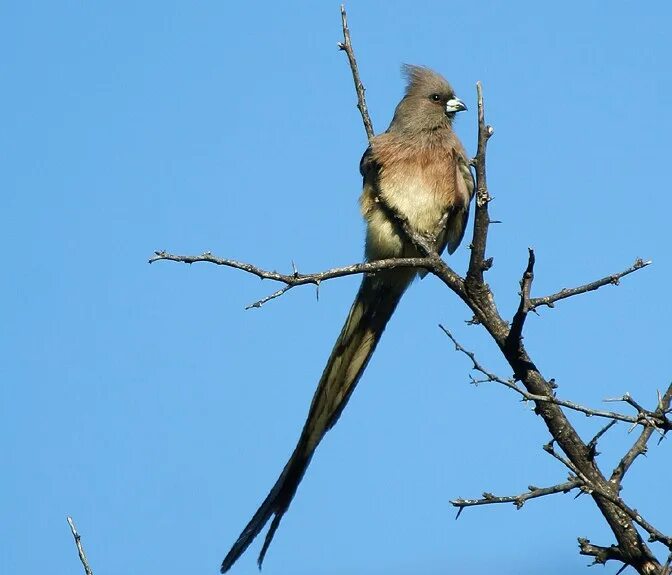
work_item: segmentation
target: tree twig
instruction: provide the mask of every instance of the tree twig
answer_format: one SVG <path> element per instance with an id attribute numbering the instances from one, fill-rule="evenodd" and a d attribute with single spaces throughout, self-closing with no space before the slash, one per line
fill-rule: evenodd
<path id="1" fill-rule="evenodd" d="M 375 134 L 368 110 L 365 98 L 365 87 L 361 81 L 355 56 L 351 41 L 350 32 L 347 23 L 347 16 L 344 4 L 340 6 L 342 25 L 344 40 L 338 43 L 339 49 L 345 52 L 349 61 L 358 100 L 357 107 L 360 112 L 369 143 Z"/>
<path id="2" fill-rule="evenodd" d="M 656 428 L 665 430 L 670 423 L 666 417 L 656 412 L 645 411 L 645 415 L 632 416 L 616 412 L 596 409 L 584 406 L 575 402 L 561 399 L 554 395 L 538 395 L 527 391 L 518 385 L 511 379 L 505 379 L 489 371 L 479 362 L 474 353 L 466 349 L 461 345 L 450 331 L 439 323 L 440 328 L 454 344 L 456 351 L 461 352 L 472 360 L 472 369 L 484 375 L 485 379 L 472 382 L 479 383 L 496 382 L 518 393 L 526 401 L 550 403 L 584 414 L 589 417 L 600 417 L 642 426 Z"/>
<path id="3" fill-rule="evenodd" d="M 581 555 L 591 556 L 594 557 L 594 564 L 604 564 L 610 560 L 617 560 L 623 562 L 627 565 L 626 559 L 618 546 L 614 545 L 607 547 L 599 546 L 591 544 L 589 539 L 584 538 L 578 538 L 578 541 Z"/>
<path id="4" fill-rule="evenodd" d="M 81 537 L 76 529 L 72 518 L 68 516 L 67 520 L 76 545 L 80 561 L 82 564 L 86 575 L 93 575 L 93 572 L 89 564 L 83 547 L 81 543 Z"/>
<path id="5" fill-rule="evenodd" d="M 284 274 L 274 271 L 265 270 L 252 264 L 218 257 L 208 252 L 198 255 L 177 255 L 162 251 L 157 251 L 153 257 L 149 259 L 149 263 L 165 260 L 190 264 L 201 262 L 205 262 L 221 266 L 229 267 L 240 270 L 258 277 L 284 283 L 285 287 L 250 305 L 246 309 L 260 307 L 269 300 L 279 297 L 294 287 L 302 285 L 310 284 L 319 286 L 322 281 L 345 276 L 367 273 L 374 273 L 386 269 L 408 267 L 414 267 L 432 270 L 436 264 L 435 258 L 394 258 L 349 265 L 311 274 L 302 274 L 295 270 L 292 274 Z"/>
<path id="6" fill-rule="evenodd" d="M 554 307 L 555 302 L 564 299 L 598 289 L 607 285 L 618 285 L 620 279 L 651 264 L 651 261 L 645 261 L 638 257 L 632 266 L 621 272 L 610 275 L 584 285 L 573 288 L 565 288 L 554 294 L 542 297 L 532 298 L 530 302 L 530 310 L 533 310 L 541 306 Z"/>
<path id="7" fill-rule="evenodd" d="M 613 418 L 609 423 L 597 432 L 593 438 L 589 441 L 587 445 L 589 449 L 589 456 L 592 460 L 600 454 L 597 450 L 597 444 L 599 439 L 612 427 L 619 422 Z"/>
<path id="8" fill-rule="evenodd" d="M 531 304 L 530 297 L 532 284 L 534 277 L 535 254 L 532 248 L 528 248 L 528 261 L 526 269 L 523 274 L 520 283 L 521 288 L 519 306 L 517 311 L 512 321 L 509 337 L 513 339 L 519 339 L 522 335 L 523 326 L 528 313 L 531 308 Z"/>
<path id="9" fill-rule="evenodd" d="M 639 436 L 632 446 L 620 461 L 612 473 L 610 481 L 617 484 L 620 484 L 624 476 L 637 457 L 646 453 L 647 449 L 647 444 L 654 431 L 658 426 L 649 425 L 644 427 Z M 653 417 L 658 416 L 666 419 L 666 413 L 669 409 L 672 401 L 672 382 L 664 394 L 659 397 L 658 406 L 654 412 L 649 412 Z"/>
<path id="10" fill-rule="evenodd" d="M 464 508 L 468 507 L 492 504 L 507 503 L 513 503 L 517 509 L 522 508 L 525 502 L 531 499 L 559 493 L 567 493 L 583 484 L 578 478 L 573 478 L 563 483 L 548 487 L 540 488 L 532 485 L 528 487 L 528 491 L 521 494 L 510 496 L 496 496 L 491 493 L 486 492 L 481 499 L 466 499 L 460 498 L 449 501 L 453 506 L 459 508 L 458 516 Z"/>
<path id="11" fill-rule="evenodd" d="M 467 277 L 467 283 L 474 288 L 483 284 L 483 272 L 490 268 L 492 260 L 485 260 L 488 229 L 491 222 L 488 210 L 488 205 L 491 199 L 488 191 L 486 169 L 486 151 L 488 142 L 494 133 L 493 127 L 485 123 L 485 112 L 481 82 L 477 82 L 478 122 L 478 136 L 477 153 L 472 162 L 475 166 L 476 176 L 476 194 L 474 224 L 474 230 L 470 246 L 471 252 Z"/>

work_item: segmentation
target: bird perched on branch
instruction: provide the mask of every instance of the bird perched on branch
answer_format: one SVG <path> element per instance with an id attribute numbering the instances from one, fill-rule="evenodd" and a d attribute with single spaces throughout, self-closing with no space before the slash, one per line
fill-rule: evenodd
<path id="1" fill-rule="evenodd" d="M 465 231 L 474 185 L 465 150 L 452 129 L 454 115 L 467 108 L 443 77 L 425 67 L 407 65 L 402 68 L 409 82 L 386 133 L 373 137 L 359 165 L 363 179 L 363 190 L 360 200 L 361 210 L 367 224 L 365 254 L 368 261 L 390 258 L 417 257 L 421 255 L 399 225 L 399 217 L 415 232 L 432 238 L 439 254 L 446 248 L 451 255 L 461 242 Z M 273 516 L 258 559 L 260 566 L 281 520 L 292 500 L 318 445 L 327 431 L 334 426 L 349 399 L 402 295 L 418 272 L 415 268 L 396 268 L 365 275 L 358 293 L 324 370 L 311 404 L 306 422 L 294 451 L 277 481 L 222 563 L 221 572 L 227 572 Z"/>

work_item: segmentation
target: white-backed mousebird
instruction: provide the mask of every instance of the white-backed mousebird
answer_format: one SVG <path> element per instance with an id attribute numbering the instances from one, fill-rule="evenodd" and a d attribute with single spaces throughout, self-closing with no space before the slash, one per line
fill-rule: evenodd
<path id="1" fill-rule="evenodd" d="M 446 247 L 451 254 L 456 250 L 464 235 L 474 184 L 466 152 L 451 127 L 455 114 L 467 108 L 443 77 L 425 67 L 406 65 L 403 69 L 408 80 L 405 95 L 397 106 L 388 130 L 373 138 L 360 163 L 363 185 L 360 201 L 362 213 L 367 225 L 365 254 L 368 261 L 390 258 L 416 257 L 420 255 L 391 216 L 390 209 L 404 218 L 415 232 L 438 238 L 436 245 L 440 254 Z M 401 297 L 418 272 L 415 268 L 396 268 L 365 275 L 358 293 L 324 370 L 313 398 L 305 424 L 295 449 L 277 481 L 222 563 L 221 573 L 228 571 L 272 517 L 272 521 L 258 559 L 260 566 L 282 518 L 289 506 L 320 441 L 341 415 Z"/>

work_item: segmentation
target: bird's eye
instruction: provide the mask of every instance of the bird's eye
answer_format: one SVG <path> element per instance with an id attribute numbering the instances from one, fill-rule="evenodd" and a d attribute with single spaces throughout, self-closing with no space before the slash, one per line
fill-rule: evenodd
<path id="1" fill-rule="evenodd" d="M 441 100 L 441 96 L 438 94 L 432 94 L 430 97 L 431 100 L 435 102 L 439 102 Z"/>

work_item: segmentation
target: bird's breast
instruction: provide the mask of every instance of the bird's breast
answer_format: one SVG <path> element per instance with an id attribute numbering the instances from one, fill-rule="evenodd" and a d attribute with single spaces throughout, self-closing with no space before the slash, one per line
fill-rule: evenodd
<path id="1" fill-rule="evenodd" d="M 445 160 L 441 162 L 399 162 L 380 171 L 377 186 L 366 189 L 362 199 L 362 205 L 367 222 L 367 240 L 366 251 L 368 260 L 415 255 L 415 250 L 411 248 L 405 240 L 399 236 L 397 225 L 389 221 L 388 213 L 379 203 L 383 202 L 403 217 L 418 233 L 435 235 L 439 232 L 438 228 L 447 211 L 468 202 L 468 198 L 461 198 L 455 183 L 456 174 L 454 163 Z"/>
<path id="2" fill-rule="evenodd" d="M 433 232 L 444 214 L 454 203 L 454 173 L 450 173 L 446 162 L 443 166 L 437 163 L 422 165 L 412 164 L 395 166 L 395 169 L 383 171 L 380 181 L 380 194 L 386 203 L 396 211 L 404 216 L 413 229 L 421 233 L 428 233 Z"/>

